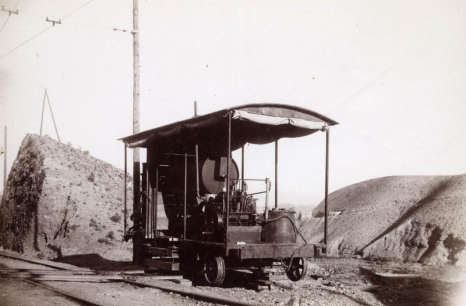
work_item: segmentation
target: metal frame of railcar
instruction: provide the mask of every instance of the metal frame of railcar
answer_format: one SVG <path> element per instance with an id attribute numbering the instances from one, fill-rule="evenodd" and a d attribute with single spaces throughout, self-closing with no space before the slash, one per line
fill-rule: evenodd
<path id="1" fill-rule="evenodd" d="M 256 104 L 227 109 L 224 117 L 228 116 L 227 155 L 226 192 L 226 206 L 225 239 L 224 243 L 186 239 L 187 199 L 186 201 L 187 187 L 187 152 L 183 153 L 185 163 L 184 184 L 183 219 L 183 233 L 181 243 L 182 249 L 199 250 L 199 249 L 216 250 L 223 256 L 243 260 L 262 258 L 278 258 L 289 257 L 290 249 L 293 250 L 292 257 L 310 257 L 317 256 L 321 251 L 325 252 L 327 241 L 328 192 L 329 166 L 329 126 L 338 123 L 317 113 L 294 106 L 274 104 Z M 250 107 L 285 107 L 290 110 L 311 112 L 313 116 L 323 120 L 325 124 L 322 129 L 326 134 L 325 207 L 324 244 L 294 243 L 290 244 L 251 243 L 244 245 L 230 244 L 228 239 L 229 231 L 230 209 L 230 173 L 232 145 L 232 115 L 234 110 Z M 148 140 L 151 131 L 146 131 L 136 135 L 130 136 L 122 139 L 125 145 L 125 190 L 124 203 L 125 207 L 124 234 L 127 235 L 127 149 L 130 145 L 128 139 L 133 141 L 132 147 L 139 146 Z M 152 224 L 153 238 L 157 240 L 157 215 L 159 183 L 158 168 L 156 168 L 156 192 L 146 199 L 152 206 Z M 134 198 L 133 209 L 140 209 L 139 179 L 140 171 L 139 165 L 134 164 Z M 278 138 L 275 142 L 275 208 L 278 207 Z M 196 165 L 197 189 L 199 195 L 199 188 L 198 143 L 195 147 L 195 155 L 190 155 L 196 157 Z M 241 180 L 245 180 L 244 175 L 244 144 L 241 152 L 242 159 L 241 166 Z M 268 178 L 266 184 L 265 218 L 267 219 L 268 208 Z M 168 125 L 160 128 L 165 128 L 191 121 L 198 116 L 194 118 Z M 148 190 L 144 186 L 147 182 L 147 178 L 143 177 L 143 193 Z M 136 235 L 132 238 L 134 244 L 142 242 L 135 241 Z M 148 173 L 145 169 L 143 164 L 143 173 Z M 138 255 L 133 253 L 135 257 Z"/>

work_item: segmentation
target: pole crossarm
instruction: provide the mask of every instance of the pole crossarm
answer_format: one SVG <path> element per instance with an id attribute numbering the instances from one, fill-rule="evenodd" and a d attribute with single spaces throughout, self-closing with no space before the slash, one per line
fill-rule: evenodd
<path id="1" fill-rule="evenodd" d="M 47 17 L 46 16 L 46 21 L 49 22 L 50 22 L 54 25 L 52 26 L 55 26 L 55 24 L 61 24 L 61 19 L 57 21 L 56 20 L 52 20 Z"/>
<path id="2" fill-rule="evenodd" d="M 9 17 L 10 16 L 13 14 L 19 14 L 19 12 L 17 9 L 16 11 L 12 10 L 8 10 L 4 8 L 4 7 L 3 5 L 1 10 L 9 13 Z"/>

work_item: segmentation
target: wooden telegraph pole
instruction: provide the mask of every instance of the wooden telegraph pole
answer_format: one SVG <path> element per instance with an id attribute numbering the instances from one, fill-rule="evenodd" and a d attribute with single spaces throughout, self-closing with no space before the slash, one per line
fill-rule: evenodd
<path id="1" fill-rule="evenodd" d="M 138 0 L 133 0 L 133 63 L 133 75 L 134 79 L 133 84 L 133 134 L 139 133 L 139 114 L 140 94 L 139 83 L 140 79 L 139 64 L 139 15 Z M 137 208 L 139 207 L 140 195 L 140 153 L 139 148 L 133 148 L 133 176 L 134 184 L 133 186 L 134 190 L 133 197 L 133 214 L 137 215 Z M 145 234 L 142 232 L 140 217 L 135 217 L 133 225 L 136 232 L 133 238 L 133 264 L 139 264 L 141 259 L 140 250 L 140 245 L 143 243 Z"/>
<path id="2" fill-rule="evenodd" d="M 4 156 L 4 188 L 3 193 L 4 195 L 6 190 L 7 176 L 7 126 L 5 126 L 4 129 L 4 148 L 3 152 Z"/>
<path id="3" fill-rule="evenodd" d="M 2 215 L 1 236 L 1 244 L 3 247 L 6 237 L 5 233 L 6 231 L 6 200 L 7 192 L 6 194 L 7 178 L 7 126 L 5 126 L 4 131 L 5 132 L 4 139 L 4 148 L 3 152 L 4 156 L 4 184 L 2 200 L 1 207 L 2 211 Z"/>
<path id="4" fill-rule="evenodd" d="M 61 143 L 61 139 L 60 139 L 56 123 L 54 119 L 54 117 L 50 101 L 47 91 L 47 89 L 45 89 L 43 103 L 41 118 L 40 132 L 40 136 L 42 136 L 43 119 L 44 115 L 45 102 L 47 98 L 47 100 L 52 118 L 54 126 L 57 136 L 59 142 Z"/>
<path id="5" fill-rule="evenodd" d="M 140 94 L 139 83 L 140 79 L 139 64 L 139 17 L 138 0 L 133 0 L 133 32 L 132 30 L 133 38 L 133 67 L 134 71 L 133 96 L 133 134 L 139 133 L 139 114 Z M 140 162 L 139 148 L 134 148 L 133 153 L 133 163 Z"/>

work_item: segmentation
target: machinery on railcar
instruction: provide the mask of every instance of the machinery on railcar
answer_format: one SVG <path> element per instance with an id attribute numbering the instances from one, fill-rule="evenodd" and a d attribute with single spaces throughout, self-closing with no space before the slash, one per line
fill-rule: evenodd
<path id="1" fill-rule="evenodd" d="M 308 243 L 300 233 L 295 223 L 295 211 L 278 209 L 278 139 L 307 136 L 319 131 L 327 131 L 327 160 L 328 156 L 328 129 L 338 122 L 317 113 L 300 107 L 278 104 L 251 104 L 226 109 L 139 133 L 121 139 L 125 145 L 125 168 L 127 148 L 147 148 L 147 162 L 142 164 L 142 172 L 139 163 L 134 163 L 134 195 L 132 220 L 134 225 L 127 231 L 125 222 L 125 239 L 133 241 L 133 263 L 150 268 L 173 271 L 180 270 L 186 275 L 202 274 L 206 282 L 211 285 L 221 285 L 228 271 L 240 269 L 251 269 L 257 272 L 278 262 L 283 266 L 288 277 L 295 282 L 306 276 L 308 258 L 321 256 L 326 250 L 326 243 L 314 244 Z M 245 162 L 244 145 L 249 144 L 275 143 L 275 186 L 268 178 L 245 178 Z M 250 193 L 247 189 L 251 183 L 263 184 L 263 191 Z M 263 210 L 257 210 L 257 193 L 263 193 L 265 201 Z M 232 152 L 241 149 L 241 168 L 232 157 Z M 275 206 L 270 205 L 269 193 L 275 191 Z M 327 199 L 327 185 L 324 193 Z"/>

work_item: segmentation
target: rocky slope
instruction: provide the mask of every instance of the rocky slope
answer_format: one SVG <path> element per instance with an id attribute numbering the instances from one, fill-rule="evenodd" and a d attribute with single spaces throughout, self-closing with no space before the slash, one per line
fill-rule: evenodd
<path id="1" fill-rule="evenodd" d="M 428 264 L 449 264 L 466 265 L 466 205 L 466 174 L 456 176 L 421 176 L 387 177 L 366 181 L 343 188 L 329 195 L 329 210 L 340 211 L 341 215 L 329 217 L 329 254 L 340 255 L 358 254 L 368 258 L 391 259 Z M 302 232 L 313 242 L 323 241 L 324 218 L 311 218 L 301 223 Z M 314 211 L 315 216 L 325 208 L 323 202 Z"/>
<path id="2" fill-rule="evenodd" d="M 122 242 L 123 220 L 124 172 L 98 159 L 91 157 L 88 152 L 79 150 L 68 145 L 59 143 L 47 137 L 40 137 L 36 135 L 27 135 L 24 139 L 8 178 L 5 196 L 5 220 L 6 232 L 3 248 L 38 257 L 52 259 L 83 254 L 97 254 L 105 258 L 114 260 L 119 259 L 131 260 L 131 244 Z M 132 205 L 132 186 L 128 184 L 128 207 Z"/>

